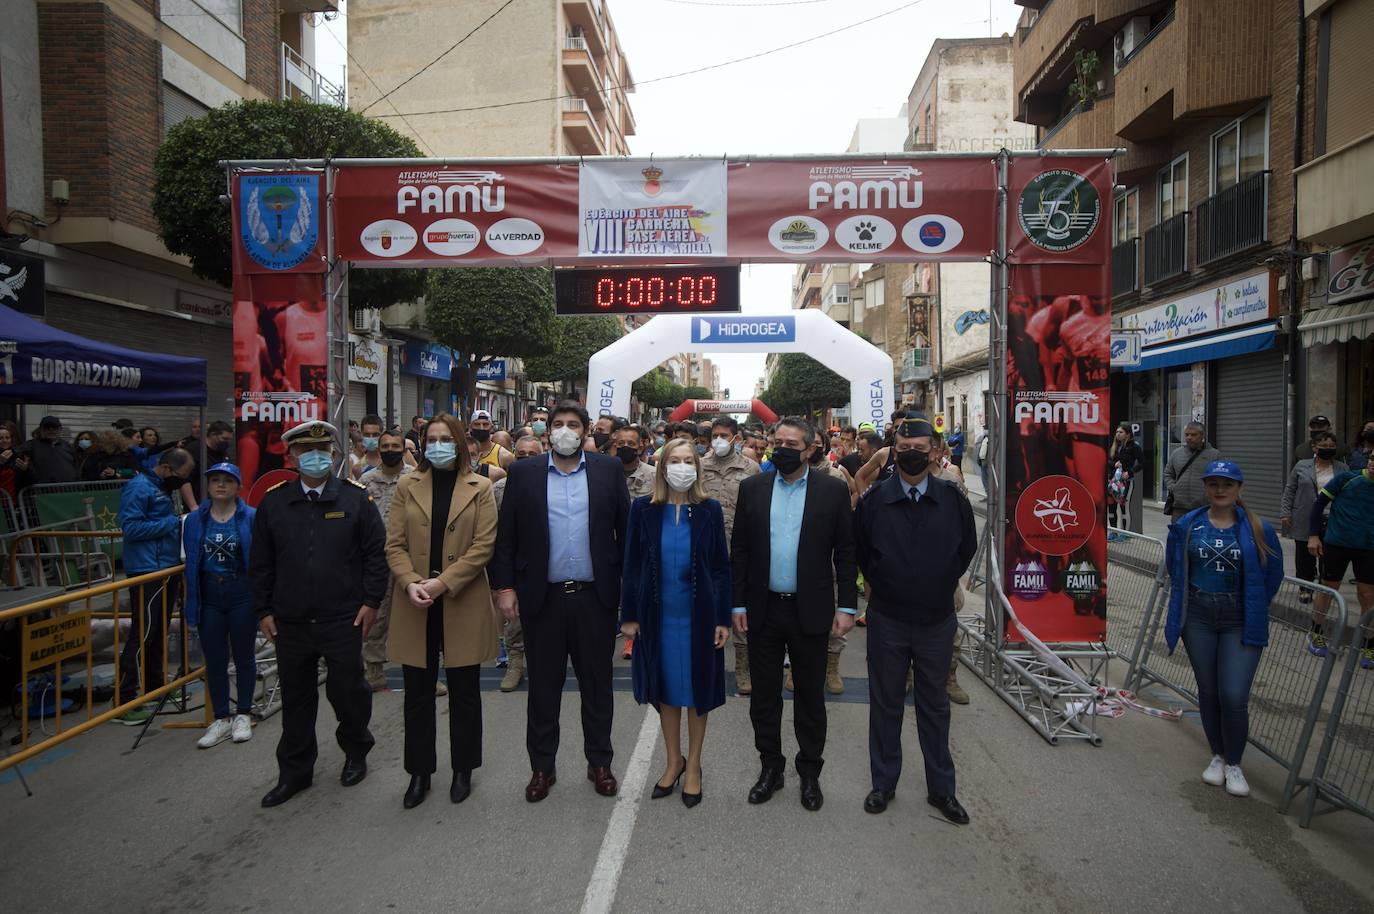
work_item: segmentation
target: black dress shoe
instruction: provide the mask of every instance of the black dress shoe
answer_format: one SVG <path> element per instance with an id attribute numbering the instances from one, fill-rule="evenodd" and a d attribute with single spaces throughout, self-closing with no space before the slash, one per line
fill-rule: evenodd
<path id="1" fill-rule="evenodd" d="M 970 819 L 966 811 L 953 795 L 944 797 L 928 796 L 928 803 L 937 808 L 946 819 L 958 825 L 967 825 Z"/>
<path id="2" fill-rule="evenodd" d="M 823 794 L 820 787 L 818 777 L 800 776 L 801 786 L 800 795 L 802 807 L 809 811 L 816 811 L 820 809 L 823 803 Z"/>
<path id="3" fill-rule="evenodd" d="M 702 789 L 695 793 L 689 793 L 684 789 L 681 793 L 681 799 L 684 806 L 690 809 L 695 807 L 702 801 L 703 795 Z"/>
<path id="4" fill-rule="evenodd" d="M 403 807 L 410 810 L 422 803 L 430 788 L 430 775 L 412 775 L 409 785 L 403 797 Z"/>
<path id="5" fill-rule="evenodd" d="M 895 791 L 889 790 L 874 789 L 866 796 L 863 806 L 865 812 L 872 814 L 879 814 L 885 811 L 888 804 L 893 798 Z"/>
<path id="6" fill-rule="evenodd" d="M 651 799 L 660 799 L 672 794 L 675 788 L 682 778 L 686 769 L 686 762 L 684 758 L 678 774 L 671 784 L 666 787 L 664 787 L 656 782 L 651 793 Z"/>
<path id="7" fill-rule="evenodd" d="M 355 786 L 365 778 L 367 773 L 367 766 L 364 759 L 347 759 L 343 766 L 340 777 L 341 784 L 346 787 Z"/>
<path id="8" fill-rule="evenodd" d="M 455 771 L 453 777 L 450 789 L 450 799 L 452 803 L 461 803 L 471 795 L 471 770 L 466 771 Z"/>
<path id="9" fill-rule="evenodd" d="M 265 809 L 281 805 L 298 793 L 310 787 L 309 781 L 303 784 L 293 784 L 282 782 L 262 797 L 261 804 Z"/>
<path id="10" fill-rule="evenodd" d="M 780 790 L 784 784 L 784 775 L 782 771 L 763 768 L 755 784 L 750 790 L 748 796 L 748 803 L 757 805 L 768 801 L 776 791 Z"/>

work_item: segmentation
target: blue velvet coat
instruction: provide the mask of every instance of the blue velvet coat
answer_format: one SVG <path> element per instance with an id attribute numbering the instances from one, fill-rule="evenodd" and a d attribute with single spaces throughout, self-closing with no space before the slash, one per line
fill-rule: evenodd
<path id="1" fill-rule="evenodd" d="M 690 506 L 692 582 L 691 659 L 694 709 L 702 715 L 724 704 L 725 698 L 723 650 L 714 647 L 715 627 L 731 625 L 731 573 L 722 509 L 717 501 L 710 499 Z M 652 504 L 649 495 L 634 500 L 628 518 L 622 591 L 621 622 L 636 622 L 640 626 L 632 661 L 632 676 L 635 699 L 642 704 L 660 705 L 659 645 L 661 612 L 661 533 L 665 509 L 672 506 Z"/>

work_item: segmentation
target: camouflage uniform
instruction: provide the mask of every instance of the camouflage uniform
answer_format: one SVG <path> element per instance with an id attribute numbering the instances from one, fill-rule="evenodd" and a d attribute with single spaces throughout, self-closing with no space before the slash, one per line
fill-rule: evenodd
<path id="1" fill-rule="evenodd" d="M 626 482 L 631 501 L 643 495 L 653 496 L 656 471 L 655 467 L 645 462 L 641 461 L 637 469 L 626 477 Z"/>
<path id="2" fill-rule="evenodd" d="M 737 502 L 739 485 L 745 479 L 760 472 L 758 464 L 734 452 L 723 458 L 718 458 L 708 451 L 707 455 L 701 458 L 703 488 L 706 496 L 719 502 L 723 511 L 727 546 L 732 536 L 734 515 Z M 747 644 L 747 635 L 733 631 L 734 642 L 738 647 Z"/>
<path id="3" fill-rule="evenodd" d="M 386 662 L 386 646 L 392 597 L 392 583 L 389 575 L 386 591 L 376 614 L 376 618 L 363 644 L 363 660 L 369 664 L 382 664 Z M 412 469 L 402 464 L 399 473 L 393 476 L 377 468 L 366 473 L 358 483 L 366 487 L 368 494 L 378 509 L 384 525 L 387 521 L 392 500 L 400 479 Z"/>
<path id="4" fill-rule="evenodd" d="M 511 621 L 502 620 L 502 637 L 505 641 L 508 652 L 524 653 L 523 633 L 518 615 Z M 506 483 L 505 477 L 493 484 L 493 493 L 499 513 L 503 501 Z"/>

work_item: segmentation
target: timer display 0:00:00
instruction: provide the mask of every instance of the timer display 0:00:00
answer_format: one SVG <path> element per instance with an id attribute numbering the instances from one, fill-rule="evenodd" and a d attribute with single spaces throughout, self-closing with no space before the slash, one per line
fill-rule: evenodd
<path id="1" fill-rule="evenodd" d="M 661 307 L 667 304 L 675 304 L 681 307 L 710 307 L 716 304 L 718 297 L 718 282 L 715 276 L 707 274 L 696 277 L 685 275 L 670 281 L 663 276 L 651 275 L 646 277 L 630 276 L 621 283 L 607 276 L 597 280 L 595 290 L 596 305 L 601 308 L 610 308 L 616 305 L 632 307 Z"/>

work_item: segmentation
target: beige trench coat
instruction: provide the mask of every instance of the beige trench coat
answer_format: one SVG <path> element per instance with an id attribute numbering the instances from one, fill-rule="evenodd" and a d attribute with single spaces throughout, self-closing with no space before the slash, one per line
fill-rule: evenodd
<path id="1" fill-rule="evenodd" d="M 414 607 L 406 592 L 407 585 L 426 579 L 432 567 L 442 568 L 439 578 L 449 590 L 442 595 L 444 634 L 442 666 L 463 667 L 495 659 L 498 654 L 498 626 L 485 569 L 493 554 L 497 527 L 497 510 L 489 480 L 475 473 L 462 474 L 456 482 L 443 541 L 443 555 L 431 562 L 430 552 L 433 481 L 430 472 L 411 472 L 399 481 L 388 515 L 386 557 L 394 578 L 387 654 L 391 661 L 423 668 L 426 664 L 426 625 L 428 610 Z"/>

